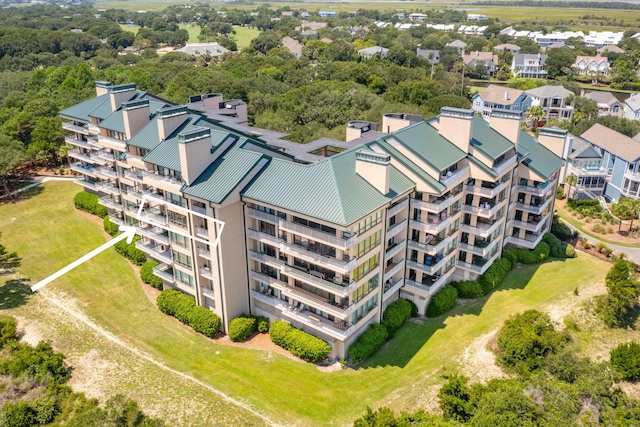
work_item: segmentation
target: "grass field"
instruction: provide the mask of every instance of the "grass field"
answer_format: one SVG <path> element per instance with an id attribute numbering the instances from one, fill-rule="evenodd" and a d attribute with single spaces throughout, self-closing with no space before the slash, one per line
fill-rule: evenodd
<path id="1" fill-rule="evenodd" d="M 237 45 L 239 50 L 250 46 L 250 42 L 254 39 L 260 34 L 260 30 L 253 28 L 238 26 L 233 26 L 236 33 L 233 37 Z"/>
<path id="2" fill-rule="evenodd" d="M 133 32 L 135 35 L 139 31 L 140 27 L 136 25 L 128 25 L 120 24 L 121 29 L 125 31 Z"/>
<path id="3" fill-rule="evenodd" d="M 160 313 L 143 293 L 138 279 L 129 265 L 111 249 L 54 282 L 46 291 L 65 296 L 93 321 L 117 337 L 172 369 L 189 374 L 285 425 L 313 426 L 324 425 L 348 425 L 365 411 L 366 407 L 390 406 L 397 410 L 432 405 L 434 392 L 441 381 L 442 369 L 456 369 L 461 356 L 477 337 L 493 333 L 509 315 L 531 308 L 543 309 L 553 303 L 572 301 L 575 287 L 588 288 L 601 281 L 610 265 L 583 255 L 567 261 L 551 261 L 539 266 L 521 266 L 509 275 L 502 286 L 491 295 L 457 307 L 449 315 L 410 323 L 361 368 L 328 373 L 321 372 L 313 365 L 297 362 L 276 354 L 221 345 L 194 333 L 173 319 Z M 74 210 L 71 200 L 80 188 L 72 183 L 53 182 L 43 185 L 42 192 L 27 200 L 0 206 L 0 226 L 3 244 L 19 253 L 23 260 L 19 273 L 35 282 L 51 274 L 104 242 L 104 235 L 99 225 Z M 50 338 L 58 348 L 90 348 L 97 343 L 69 336 L 74 328 L 60 320 Z M 38 294 L 19 308 L 10 309 L 24 317 L 37 316 L 37 309 L 46 303 Z M 231 420 L 251 417 L 243 408 L 224 404 Z"/>
<path id="4" fill-rule="evenodd" d="M 179 28 L 181 29 L 185 29 L 188 31 L 189 35 L 188 43 L 199 43 L 198 36 L 200 33 L 200 27 L 196 25 L 180 24 L 179 23 Z"/>

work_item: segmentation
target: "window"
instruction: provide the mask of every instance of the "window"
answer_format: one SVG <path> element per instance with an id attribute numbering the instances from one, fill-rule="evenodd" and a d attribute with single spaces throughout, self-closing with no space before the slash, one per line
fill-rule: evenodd
<path id="1" fill-rule="evenodd" d="M 367 295 L 378 286 L 378 276 L 374 276 L 368 281 L 357 289 L 352 293 L 351 302 L 356 303 L 360 300 Z"/>
<path id="2" fill-rule="evenodd" d="M 177 282 L 181 282 L 180 283 L 190 287 L 194 287 L 194 280 L 192 276 L 188 274 L 178 270 L 174 270 L 174 276 Z"/>
<path id="3" fill-rule="evenodd" d="M 187 201 L 182 196 L 174 194 L 169 192 L 165 192 L 165 200 L 170 203 L 183 207 L 187 207 Z"/>
<path id="4" fill-rule="evenodd" d="M 361 257 L 379 245 L 381 240 L 381 231 L 377 231 L 377 232 L 365 239 L 357 245 L 353 253 L 355 257 Z"/>
<path id="5" fill-rule="evenodd" d="M 191 257 L 181 253 L 174 250 L 172 250 L 173 261 L 177 264 L 187 268 L 192 269 L 192 262 Z"/>
<path id="6" fill-rule="evenodd" d="M 168 213 L 169 222 L 174 225 L 178 226 L 182 228 L 187 228 L 187 218 L 186 216 L 169 210 Z"/>
<path id="7" fill-rule="evenodd" d="M 170 232 L 171 242 L 176 245 L 182 247 L 186 248 L 189 247 L 189 239 L 186 237 L 182 235 L 172 232 Z"/>
<path id="8" fill-rule="evenodd" d="M 352 318 L 352 323 L 356 323 L 368 313 L 375 307 L 377 306 L 378 299 L 378 295 L 376 294 L 364 304 L 355 312 L 353 313 Z"/>
<path id="9" fill-rule="evenodd" d="M 359 234 L 363 233 L 380 223 L 382 219 L 382 213 L 379 211 L 359 222 L 354 228 L 354 233 Z"/>
<path id="10" fill-rule="evenodd" d="M 379 265 L 380 255 L 376 254 L 370 258 L 365 262 L 353 270 L 352 276 L 354 281 L 358 281 L 372 270 L 376 268 Z"/>

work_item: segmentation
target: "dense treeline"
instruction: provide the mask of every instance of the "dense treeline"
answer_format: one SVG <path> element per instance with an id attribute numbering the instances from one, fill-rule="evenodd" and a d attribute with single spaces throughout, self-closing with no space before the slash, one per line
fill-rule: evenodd
<path id="1" fill-rule="evenodd" d="M 475 2 L 471 5 L 494 6 L 509 6 L 532 7 L 543 8 L 547 7 L 560 8 L 586 8 L 609 9 L 637 10 L 640 9 L 640 5 L 628 2 L 603 2 L 581 1 L 571 1 L 567 2 L 563 1 L 538 1 L 532 0 L 508 1 L 490 1 Z"/>

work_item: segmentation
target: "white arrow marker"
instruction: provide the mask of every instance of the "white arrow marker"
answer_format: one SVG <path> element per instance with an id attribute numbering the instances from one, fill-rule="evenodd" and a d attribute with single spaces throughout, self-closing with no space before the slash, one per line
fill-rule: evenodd
<path id="1" fill-rule="evenodd" d="M 135 227 L 124 226 L 120 225 L 119 229 L 122 233 L 91 252 L 75 261 L 52 275 L 44 279 L 30 288 L 34 292 L 60 277 L 76 267 L 82 264 L 97 255 L 121 241 L 127 238 L 127 243 L 130 244 L 135 236 Z"/>

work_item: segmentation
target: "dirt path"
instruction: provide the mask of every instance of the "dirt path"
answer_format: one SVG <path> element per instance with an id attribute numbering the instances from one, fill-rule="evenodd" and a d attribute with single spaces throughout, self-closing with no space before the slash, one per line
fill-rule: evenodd
<path id="1" fill-rule="evenodd" d="M 41 298 L 66 313 L 74 319 L 88 327 L 112 343 L 151 363 L 159 368 L 206 389 L 232 404 L 238 406 L 272 426 L 280 426 L 275 421 L 270 419 L 266 416 L 245 403 L 240 401 L 189 375 L 171 368 L 135 347 L 123 341 L 119 338 L 96 324 L 92 321 L 66 298 L 60 297 L 50 290 L 40 290 Z"/>

